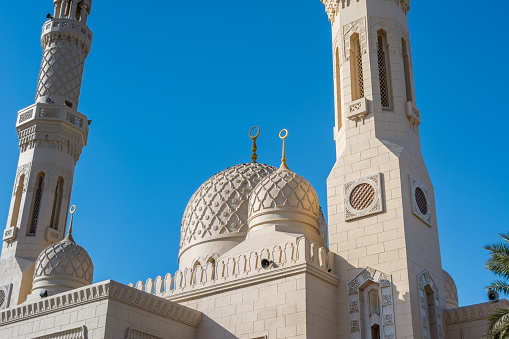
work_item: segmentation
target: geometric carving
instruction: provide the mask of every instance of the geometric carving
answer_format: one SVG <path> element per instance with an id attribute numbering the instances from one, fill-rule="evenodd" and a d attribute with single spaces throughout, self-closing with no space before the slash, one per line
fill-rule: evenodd
<path id="1" fill-rule="evenodd" d="M 24 112 L 20 114 L 19 115 L 19 119 L 18 123 L 21 123 L 32 118 L 33 112 L 33 110 L 29 110 L 29 111 Z"/>
<path id="2" fill-rule="evenodd" d="M 53 243 L 58 242 L 61 238 L 61 232 L 52 228 L 48 226 L 46 233 L 46 240 L 47 240 Z"/>
<path id="3" fill-rule="evenodd" d="M 13 226 L 15 227 L 10 227 L 4 230 L 3 237 L 3 241 L 9 243 L 15 240 L 17 232 L 17 227 Z"/>
<path id="4" fill-rule="evenodd" d="M 415 215 L 429 226 L 432 226 L 430 199 L 429 198 L 429 193 L 426 187 L 422 185 L 419 181 L 410 175 L 411 196 L 412 204 L 412 211 L 414 215 Z"/>
<path id="5" fill-rule="evenodd" d="M 0 310 L 6 309 L 9 305 L 9 301 L 12 287 L 12 284 L 8 284 L 0 286 Z"/>
<path id="6" fill-rule="evenodd" d="M 392 279 L 390 274 L 385 273 L 370 267 L 366 267 L 347 283 L 348 288 L 349 318 L 351 333 L 354 331 L 361 331 L 360 337 L 363 337 L 361 325 L 362 312 L 359 311 L 368 304 L 363 304 L 369 302 L 371 314 L 379 314 L 382 321 L 380 325 L 380 338 L 394 338 L 395 330 L 394 318 L 395 320 L 393 301 Z M 369 292 L 369 300 L 360 300 L 361 291 Z M 367 290 L 363 289 L 370 288 L 370 284 L 378 284 L 378 288 Z M 381 309 L 378 305 L 378 295 L 381 295 Z M 375 295 L 370 294 L 376 291 Z"/>
<path id="7" fill-rule="evenodd" d="M 209 241 L 217 237 L 224 239 L 229 236 L 236 237 L 247 235 L 248 203 L 249 195 L 254 188 L 266 176 L 276 171 L 275 167 L 257 163 L 249 163 L 236 165 L 216 174 L 200 186 L 191 198 L 184 212 L 181 227 L 180 253 L 193 244 L 203 241 Z"/>
<path id="8" fill-rule="evenodd" d="M 361 54 L 367 54 L 367 46 L 366 27 L 365 18 L 362 18 L 347 24 L 343 26 L 343 36 L 344 52 L 343 56 L 345 61 L 350 61 L 350 52 L 351 48 L 350 46 L 351 36 L 356 32 L 359 36 L 360 50 Z"/>
<path id="9" fill-rule="evenodd" d="M 437 330 L 439 338 L 443 338 L 444 336 L 443 332 L 440 327 L 441 321 L 441 312 L 437 312 L 440 308 L 439 291 L 431 276 L 427 270 L 426 270 L 417 276 L 418 285 L 419 291 L 418 289 L 420 304 L 420 311 L 422 330 L 423 338 L 430 338 L 432 329 L 429 324 L 437 324 L 438 330 Z M 428 294 L 425 289 L 428 285 L 433 291 L 433 296 L 431 300 L 433 304 L 428 305 L 429 301 Z M 433 307 L 432 312 L 430 311 L 430 307 Z"/>
<path id="10" fill-rule="evenodd" d="M 381 183 L 381 177 L 380 173 L 375 174 L 351 181 L 344 184 L 345 219 L 346 221 L 382 212 L 383 211 Z"/>
<path id="11" fill-rule="evenodd" d="M 35 339 L 86 339 L 85 335 L 86 329 L 85 331 L 85 326 L 82 326 L 77 328 L 58 332 L 34 338 Z"/>
<path id="12" fill-rule="evenodd" d="M 348 109 L 346 113 L 347 118 L 354 121 L 363 120 L 368 113 L 369 115 L 368 106 L 368 102 L 366 98 L 360 98 L 362 99 L 355 100 L 348 104 Z"/>

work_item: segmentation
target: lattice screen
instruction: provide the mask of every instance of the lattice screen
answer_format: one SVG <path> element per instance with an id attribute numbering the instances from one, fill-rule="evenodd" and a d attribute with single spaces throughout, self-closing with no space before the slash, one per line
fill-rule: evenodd
<path id="1" fill-rule="evenodd" d="M 44 179 L 44 175 L 40 175 L 38 178 L 37 185 L 34 202 L 32 213 L 32 217 L 31 219 L 30 226 L 28 234 L 35 234 L 37 226 L 40 209 L 42 199 L 43 189 Z"/>
<path id="2" fill-rule="evenodd" d="M 381 103 L 383 108 L 390 108 L 389 93 L 388 81 L 387 74 L 387 70 L 386 57 L 384 49 L 384 39 L 382 35 L 378 35 L 378 41 L 377 45 L 378 55 L 379 79 L 380 79 Z"/>
<path id="3" fill-rule="evenodd" d="M 358 80 L 357 78 L 358 83 L 359 93 L 359 98 L 363 98 L 364 96 L 364 90 L 363 75 L 362 54 L 360 42 L 360 39 L 357 39 L 355 49 L 356 47 L 357 71 Z"/>

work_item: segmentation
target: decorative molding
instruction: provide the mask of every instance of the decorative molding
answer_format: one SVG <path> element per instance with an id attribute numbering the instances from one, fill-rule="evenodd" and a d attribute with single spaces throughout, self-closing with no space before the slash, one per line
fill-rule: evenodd
<path id="1" fill-rule="evenodd" d="M 12 288 L 12 284 L 8 284 L 0 286 L 0 310 L 3 310 L 9 307 L 10 300 Z"/>
<path id="2" fill-rule="evenodd" d="M 372 16 L 374 17 L 369 17 L 370 37 L 370 53 L 377 53 L 377 32 L 381 29 L 387 32 L 386 36 L 387 42 L 390 47 L 390 51 L 391 55 L 396 54 L 397 49 L 395 41 L 395 20 L 388 18 L 376 17 Z"/>
<path id="3" fill-rule="evenodd" d="M 50 334 L 33 338 L 36 339 L 85 339 L 87 338 L 86 333 L 86 329 L 85 325 L 80 327 L 76 328 L 57 332 Z"/>
<path id="4" fill-rule="evenodd" d="M 382 296 L 381 310 L 380 319 L 382 320 L 380 325 L 380 335 L 384 338 L 394 338 L 395 330 L 395 320 L 393 298 L 392 277 L 391 275 L 368 266 L 360 272 L 351 280 L 347 283 L 347 291 L 350 308 L 349 316 L 350 330 L 350 338 L 363 338 L 362 332 L 363 330 L 360 325 L 362 323 L 361 319 L 362 301 L 360 297 L 360 292 L 371 283 L 377 284 L 378 294 Z"/>
<path id="5" fill-rule="evenodd" d="M 127 339 L 164 339 L 160 337 L 159 337 L 140 331 L 136 329 L 130 328 L 129 331 Z"/>
<path id="6" fill-rule="evenodd" d="M 433 226 L 431 214 L 432 207 L 428 189 L 415 178 L 409 174 L 410 181 L 410 185 L 411 189 L 410 195 L 412 202 L 412 211 L 414 215 L 415 215 L 430 227 Z"/>
<path id="7" fill-rule="evenodd" d="M 201 312 L 193 310 L 189 308 L 119 283 L 112 280 L 108 280 L 102 282 L 65 292 L 52 297 L 48 297 L 36 302 L 23 304 L 0 312 L 0 326 L 21 321 L 32 318 L 99 301 L 104 300 L 116 300 L 123 303 L 140 309 L 193 327 L 197 327 L 201 320 Z"/>
<path id="8" fill-rule="evenodd" d="M 366 23 L 366 17 L 359 19 L 350 23 L 344 25 L 342 30 L 343 32 L 343 39 L 344 49 L 343 54 L 345 62 L 350 60 L 350 39 L 353 34 L 356 33 L 359 35 L 359 39 L 361 48 L 361 53 L 366 55 L 367 51 L 367 44 Z"/>
<path id="9" fill-rule="evenodd" d="M 440 311 L 440 292 L 438 288 L 434 282 L 429 272 L 426 270 L 418 275 L 417 278 L 419 293 L 421 323 L 423 338 L 430 338 L 434 337 L 431 333 L 432 328 L 429 328 L 430 320 L 433 320 L 437 325 L 437 332 L 439 338 L 444 338 L 442 315 Z M 435 312 L 431 313 L 429 311 L 429 302 L 426 290 L 425 289 L 427 285 L 433 291 L 434 301 Z M 434 319 L 429 319 L 430 314 L 434 314 Z"/>
<path id="10" fill-rule="evenodd" d="M 8 228 L 4 230 L 3 237 L 3 241 L 10 243 L 14 241 L 16 237 L 17 233 L 17 227 L 13 226 L 14 227 L 8 227 Z"/>
<path id="11" fill-rule="evenodd" d="M 412 129 L 416 130 L 414 129 L 421 124 L 421 119 L 420 110 L 416 108 L 414 104 L 411 100 L 406 103 L 406 114 L 412 128 Z"/>
<path id="12" fill-rule="evenodd" d="M 55 243 L 61 240 L 62 238 L 62 233 L 59 231 L 48 226 L 47 228 L 46 235 L 46 240 L 50 241 L 51 243 Z"/>
<path id="13" fill-rule="evenodd" d="M 381 174 L 377 173 L 369 176 L 347 182 L 344 185 L 345 220 L 347 221 L 383 212 L 382 187 Z"/>
<path id="14" fill-rule="evenodd" d="M 450 325 L 474 321 L 483 320 L 487 319 L 491 315 L 499 309 L 506 307 L 509 307 L 509 303 L 506 299 L 502 299 L 497 302 L 489 302 L 473 305 L 457 308 L 450 310 L 444 310 L 443 315 L 444 313 L 445 322 L 447 326 Z"/>
<path id="15" fill-rule="evenodd" d="M 369 114 L 368 105 L 368 101 L 364 96 L 363 98 L 356 100 L 346 104 L 347 108 L 346 113 L 347 118 L 356 122 L 356 125 L 359 120 L 360 120 L 364 121 L 365 117 Z"/>

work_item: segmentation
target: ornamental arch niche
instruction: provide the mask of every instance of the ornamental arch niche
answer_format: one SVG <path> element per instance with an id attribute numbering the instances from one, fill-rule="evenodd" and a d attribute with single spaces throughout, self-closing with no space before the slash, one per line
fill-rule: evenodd
<path id="1" fill-rule="evenodd" d="M 395 339 L 395 319 L 393 301 L 393 293 L 392 276 L 386 273 L 370 267 L 366 267 L 350 281 L 347 286 L 349 313 L 349 330 L 351 339 L 371 339 L 375 334 L 375 337 L 385 339 Z"/>
<path id="2" fill-rule="evenodd" d="M 419 301 L 420 307 L 421 325 L 423 338 L 434 339 L 444 339 L 443 323 L 441 307 L 440 306 L 440 296 L 438 287 L 434 282 L 429 272 L 426 270 L 417 276 L 419 292 Z"/>

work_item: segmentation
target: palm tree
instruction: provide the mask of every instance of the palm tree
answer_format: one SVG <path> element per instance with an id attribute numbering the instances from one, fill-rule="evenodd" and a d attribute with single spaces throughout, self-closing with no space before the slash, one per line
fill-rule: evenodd
<path id="1" fill-rule="evenodd" d="M 485 288 L 488 290 L 493 290 L 506 295 L 509 295 L 509 285 L 506 280 L 509 280 L 509 233 L 504 234 L 497 234 L 505 241 L 500 243 L 485 245 L 484 248 L 490 252 L 490 256 L 485 265 L 486 269 L 487 269 L 504 280 L 498 279 L 494 281 L 490 285 Z M 487 339 L 504 339 L 509 338 L 509 307 L 505 307 L 497 310 L 489 317 L 487 332 L 484 337 Z"/>

